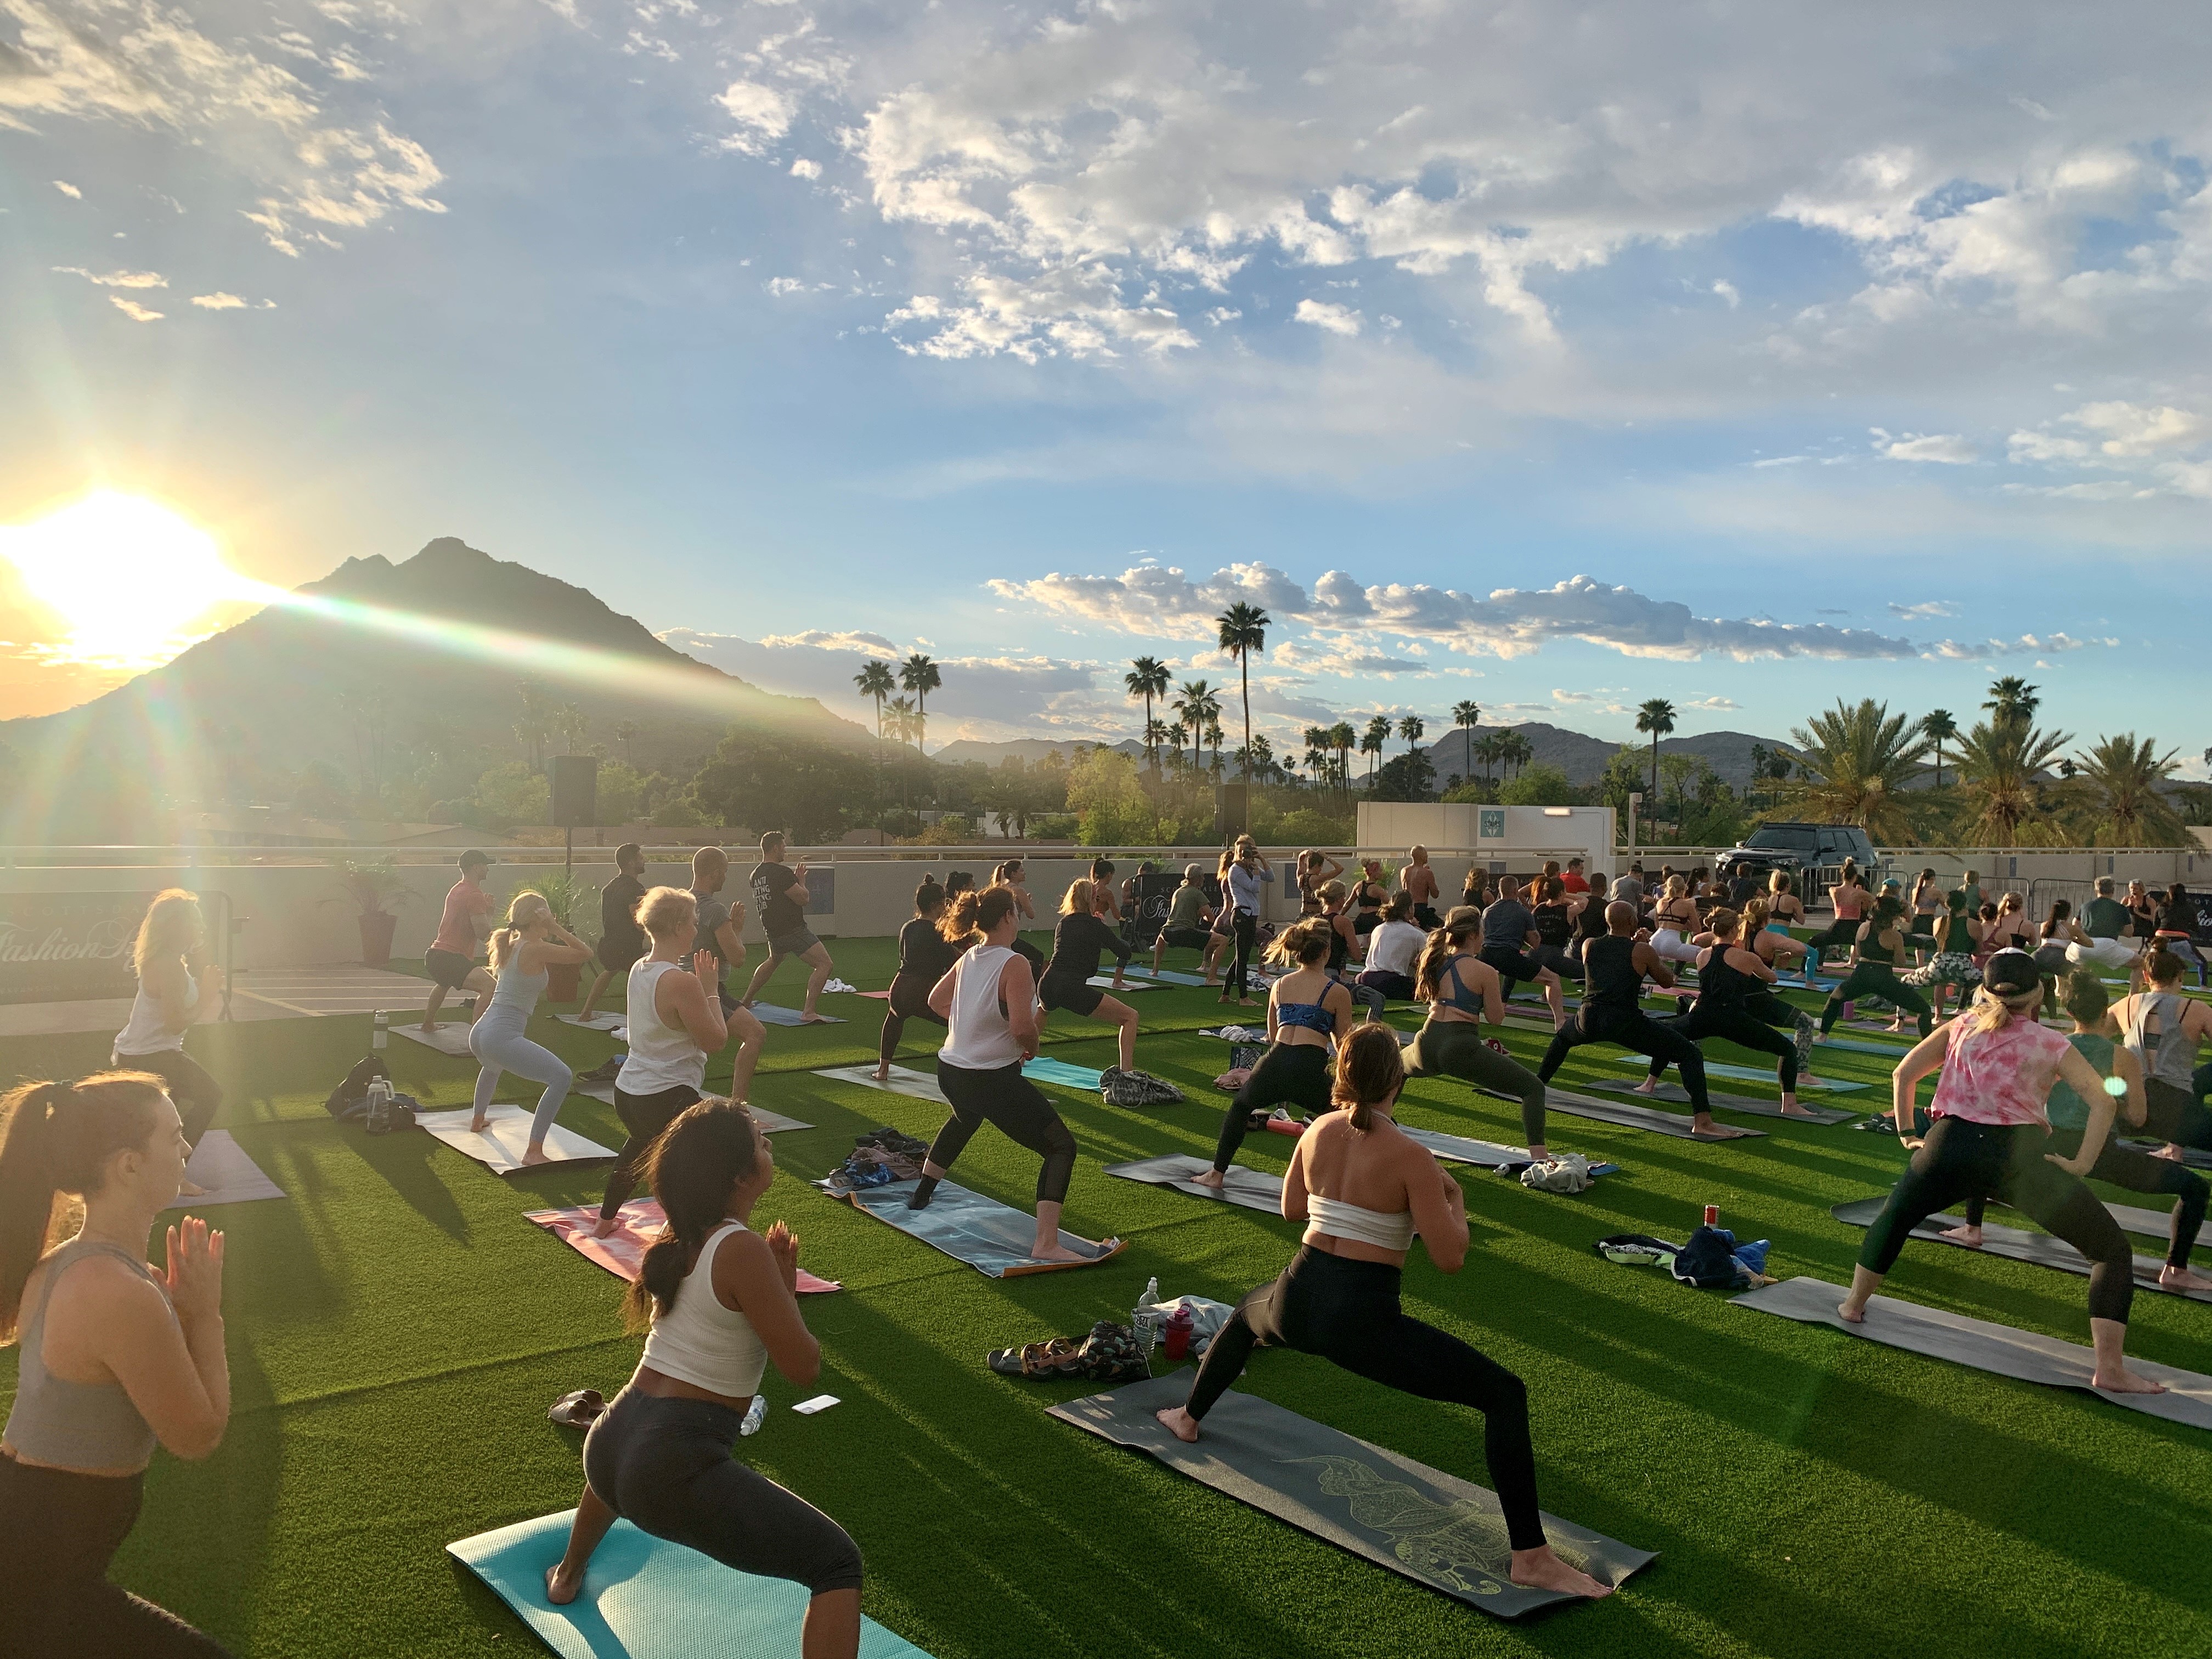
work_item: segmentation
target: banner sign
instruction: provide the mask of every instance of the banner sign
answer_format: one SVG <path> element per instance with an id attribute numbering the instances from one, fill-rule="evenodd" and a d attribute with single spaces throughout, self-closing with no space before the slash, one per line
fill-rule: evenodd
<path id="1" fill-rule="evenodd" d="M 131 997 L 137 989 L 131 957 L 137 933 L 154 894 L 143 890 L 90 893 L 0 893 L 0 1004 Z"/>

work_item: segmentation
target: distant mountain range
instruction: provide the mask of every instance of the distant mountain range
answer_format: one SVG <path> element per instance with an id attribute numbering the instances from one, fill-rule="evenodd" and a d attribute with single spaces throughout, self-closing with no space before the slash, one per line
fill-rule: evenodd
<path id="1" fill-rule="evenodd" d="M 1511 726 L 1481 726 L 1470 729 L 1451 728 L 1425 749 L 1441 788 L 1450 776 L 1475 777 L 1485 774 L 1483 763 L 1468 757 L 1469 742 L 1503 729 L 1524 736 L 1534 751 L 1531 763 L 1555 766 L 1577 787 L 1595 783 L 1620 744 L 1542 722 L 1528 722 Z M 1753 744 L 1796 754 L 1795 746 L 1777 738 L 1723 731 L 1661 739 L 1659 755 L 1681 754 L 1702 757 L 1724 781 L 1741 791 L 1751 780 Z M 1637 746 L 1648 756 L 1649 740 Z M 1503 779 L 1508 774 L 1492 768 L 1493 775 Z"/>
<path id="2" fill-rule="evenodd" d="M 1103 746 L 1097 740 L 1024 738 L 1002 741 L 988 741 L 963 738 L 950 742 L 928 755 L 930 759 L 954 766 L 976 761 L 994 767 L 1010 757 L 1034 763 L 1055 751 L 1066 759 L 1076 749 L 1090 750 Z M 1103 745 L 1141 760 L 1144 748 L 1133 738 Z"/>

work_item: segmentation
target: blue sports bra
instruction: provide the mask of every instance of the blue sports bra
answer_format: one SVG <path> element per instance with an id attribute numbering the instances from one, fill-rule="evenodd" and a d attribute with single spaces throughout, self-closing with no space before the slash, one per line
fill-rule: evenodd
<path id="1" fill-rule="evenodd" d="M 1461 1012 L 1478 1015 L 1485 1012 L 1484 1000 L 1466 987 L 1462 977 L 1460 959 L 1455 958 L 1449 965 L 1449 970 L 1446 978 L 1449 989 L 1449 1006 Z"/>
<path id="2" fill-rule="evenodd" d="M 1278 1002 L 1274 1010 L 1278 1028 L 1294 1027 L 1310 1030 L 1323 1035 L 1334 1035 L 1336 1017 L 1324 1004 Z"/>

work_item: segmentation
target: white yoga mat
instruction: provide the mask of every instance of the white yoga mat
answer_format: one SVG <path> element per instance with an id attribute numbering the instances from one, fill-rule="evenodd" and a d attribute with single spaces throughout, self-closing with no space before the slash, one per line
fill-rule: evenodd
<path id="1" fill-rule="evenodd" d="M 528 1143 L 532 1110 L 518 1105 L 495 1103 L 487 1113 L 487 1127 L 482 1133 L 470 1132 L 471 1109 L 416 1114 L 416 1125 L 459 1152 L 480 1163 L 497 1175 L 514 1175 L 532 1167 L 521 1161 Z M 544 1148 L 550 1162 L 612 1160 L 616 1152 L 556 1123 L 547 1134 Z"/>
<path id="2" fill-rule="evenodd" d="M 391 1036 L 403 1038 L 454 1058 L 470 1060 L 474 1058 L 468 1046 L 469 1024 L 464 1021 L 443 1023 L 432 1031 L 425 1032 L 416 1024 L 394 1024 L 389 1028 Z"/>
<path id="3" fill-rule="evenodd" d="M 766 1003 L 756 1003 L 750 1006 L 750 1012 L 764 1024 L 787 1026 L 800 1026 L 811 1024 L 833 1024 L 848 1022 L 838 1017 L 818 1014 L 815 1021 L 810 1022 L 805 1019 L 802 1011 Z"/>
<path id="4" fill-rule="evenodd" d="M 814 1075 L 950 1106 L 933 1075 L 894 1064 L 888 1080 L 878 1080 L 872 1066 L 865 1064 L 818 1070 Z"/>
<path id="5" fill-rule="evenodd" d="M 568 1013 L 556 1013 L 554 1017 L 558 1022 L 577 1027 L 618 1035 L 624 1030 L 626 1016 L 609 1012 L 597 1012 L 587 1018 Z"/>
<path id="6" fill-rule="evenodd" d="M 210 1130 L 203 1136 L 188 1164 L 186 1175 L 192 1182 L 208 1189 L 204 1195 L 187 1198 L 180 1195 L 165 1208 L 191 1208 L 258 1200 L 283 1198 L 287 1195 L 249 1158 L 227 1131 Z"/>

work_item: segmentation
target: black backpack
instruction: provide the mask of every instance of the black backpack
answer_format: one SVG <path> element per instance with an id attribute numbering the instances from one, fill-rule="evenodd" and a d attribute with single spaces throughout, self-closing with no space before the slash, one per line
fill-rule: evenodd
<path id="1" fill-rule="evenodd" d="M 381 1124 L 372 1121 L 368 1097 L 370 1081 L 380 1078 L 390 1084 L 390 1071 L 381 1057 L 373 1054 L 360 1060 L 325 1101 L 325 1109 L 340 1121 L 362 1125 L 371 1133 L 385 1133 L 395 1129 L 415 1127 L 414 1115 L 419 1105 L 413 1097 L 394 1091 L 391 1097 L 391 1109 Z"/>

